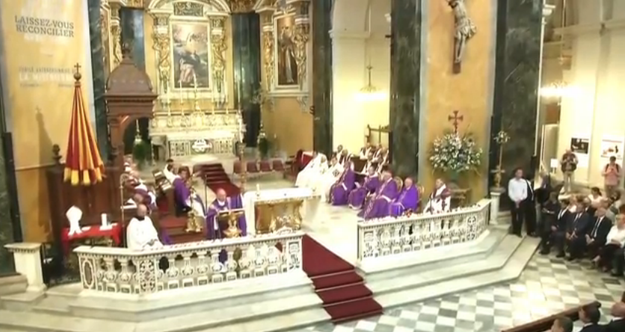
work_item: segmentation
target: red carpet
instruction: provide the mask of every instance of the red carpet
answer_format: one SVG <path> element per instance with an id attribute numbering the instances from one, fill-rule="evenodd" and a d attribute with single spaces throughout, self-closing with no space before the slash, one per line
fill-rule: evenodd
<path id="1" fill-rule="evenodd" d="M 198 166 L 202 177 L 205 180 L 205 184 L 215 193 L 218 189 L 225 189 L 227 196 L 231 197 L 239 194 L 240 190 L 238 186 L 234 185 L 225 171 L 221 163 L 214 163 L 210 164 L 204 164 Z"/>
<path id="2" fill-rule="evenodd" d="M 332 323 L 337 323 L 382 314 L 383 310 L 382 306 L 373 299 L 371 291 L 364 285 L 364 281 L 356 272 L 354 266 L 333 253 L 306 234 L 303 239 L 303 269 L 312 280 L 317 294 L 322 300 L 324 309 L 332 318 Z"/>

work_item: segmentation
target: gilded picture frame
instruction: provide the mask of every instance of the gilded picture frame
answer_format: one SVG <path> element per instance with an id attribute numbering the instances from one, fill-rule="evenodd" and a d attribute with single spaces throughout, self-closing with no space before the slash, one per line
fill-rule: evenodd
<path id="1" fill-rule="evenodd" d="M 287 13 L 285 14 L 278 14 L 273 17 L 274 39 L 274 89 L 282 91 L 301 91 L 298 73 L 298 64 L 296 60 L 296 46 L 293 40 L 295 32 L 295 13 Z"/>
<path id="2" fill-rule="evenodd" d="M 195 90 L 196 86 L 198 91 L 211 91 L 212 87 L 211 63 L 211 45 L 210 26 L 208 21 L 176 20 L 170 23 L 172 71 L 171 75 L 172 79 L 172 90 L 176 91 Z"/>

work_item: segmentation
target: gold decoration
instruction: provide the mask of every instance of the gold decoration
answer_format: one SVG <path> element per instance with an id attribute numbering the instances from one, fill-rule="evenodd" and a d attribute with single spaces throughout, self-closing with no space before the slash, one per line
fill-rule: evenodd
<path id="1" fill-rule="evenodd" d="M 256 229 L 258 234 L 262 234 L 273 233 L 282 229 L 288 229 L 297 230 L 301 229 L 303 218 L 301 212 L 304 202 L 304 200 L 300 198 L 285 198 L 281 199 L 257 202 L 255 205 L 256 211 Z"/>
<path id="2" fill-rule="evenodd" d="M 109 22 L 110 10 L 107 5 L 102 5 L 100 8 L 100 28 L 102 45 L 101 46 L 103 51 L 102 54 L 102 59 L 104 66 L 105 82 L 111 70 L 110 55 L 109 53 L 110 49 L 110 35 Z"/>
<path id="3" fill-rule="evenodd" d="M 170 83 L 171 63 L 171 44 L 170 46 L 171 41 L 169 33 L 169 14 L 152 14 L 154 21 L 153 33 L 152 35 L 153 43 L 152 47 L 156 52 L 156 57 L 158 74 L 158 78 L 162 84 L 159 86 L 168 87 Z"/>
<path id="4" fill-rule="evenodd" d="M 255 0 L 230 0 L 230 9 L 232 13 L 245 13 L 252 12 L 255 4 Z"/>
<path id="5" fill-rule="evenodd" d="M 221 17 L 210 17 L 211 25 L 211 41 L 212 63 L 212 68 L 213 80 L 217 91 L 221 93 L 223 90 L 223 86 L 224 82 L 226 65 L 225 52 L 227 49 L 227 45 L 225 35 L 225 18 Z"/>
<path id="6" fill-rule="evenodd" d="M 203 17 L 204 11 L 204 5 L 200 3 L 186 2 L 178 2 L 173 4 L 173 11 L 174 15 L 178 16 L 199 17 Z"/>
<path id="7" fill-rule="evenodd" d="M 121 30 L 119 12 L 120 8 L 119 4 L 111 4 L 111 8 L 110 11 L 111 15 L 110 26 L 110 36 L 112 45 L 113 61 L 114 67 L 118 66 L 122 59 L 121 36 Z"/>
<path id="8" fill-rule="evenodd" d="M 266 86 L 267 91 L 270 91 L 272 89 L 274 81 L 274 67 L 275 63 L 274 54 L 274 35 L 273 31 L 265 31 L 262 33 L 264 56 L 264 61 L 263 63 L 265 72 Z"/>
<path id="9" fill-rule="evenodd" d="M 201 222 L 199 222 L 200 217 L 202 216 L 198 216 L 193 209 L 188 213 L 187 226 L 185 231 L 188 233 L 199 233 L 202 231 L 202 227 Z M 192 203 L 195 199 L 196 199 L 197 195 L 192 187 L 191 190 L 191 194 L 190 199 Z"/>
<path id="10" fill-rule="evenodd" d="M 144 1 L 142 0 L 126 0 L 126 4 L 125 7 L 136 8 L 144 8 Z"/>
<path id="11" fill-rule="evenodd" d="M 301 24 L 296 27 L 295 36 L 293 37 L 293 41 L 296 47 L 295 54 L 295 60 L 297 64 L 298 68 L 298 81 L 301 89 L 306 79 L 307 70 L 306 72 L 307 54 L 307 45 L 309 38 L 309 26 L 306 24 Z"/>
<path id="12" fill-rule="evenodd" d="M 237 224 L 239 219 L 243 213 L 243 212 L 239 210 L 237 211 L 228 211 L 226 216 L 227 220 L 227 224 L 228 226 L 224 233 L 227 238 L 237 238 L 241 236 L 242 231 L 238 228 Z"/>

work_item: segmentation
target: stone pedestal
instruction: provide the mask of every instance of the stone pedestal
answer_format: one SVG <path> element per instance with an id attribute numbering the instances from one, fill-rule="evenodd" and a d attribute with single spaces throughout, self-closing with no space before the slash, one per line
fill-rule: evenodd
<path id="1" fill-rule="evenodd" d="M 498 223 L 498 217 L 500 209 L 500 200 L 502 192 L 500 191 L 492 190 L 490 194 L 491 199 L 490 208 L 490 217 L 489 224 L 493 225 L 497 225 Z"/>
<path id="2" fill-rule="evenodd" d="M 31 243 L 23 242 L 21 243 L 14 243 L 5 245 L 5 248 L 14 255 L 15 268 L 17 272 L 26 277 L 28 284 L 27 291 L 36 292 L 41 292 L 45 290 L 46 286 L 43 281 L 42 265 L 41 260 L 41 243 Z"/>

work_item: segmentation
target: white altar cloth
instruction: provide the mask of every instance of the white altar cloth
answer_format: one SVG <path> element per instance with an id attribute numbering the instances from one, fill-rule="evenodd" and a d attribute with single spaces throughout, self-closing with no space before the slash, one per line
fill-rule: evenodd
<path id="1" fill-rule="evenodd" d="M 247 231 L 249 235 L 256 234 L 255 222 L 256 221 L 255 212 L 255 206 L 257 202 L 271 201 L 288 198 L 292 199 L 296 199 L 300 198 L 304 200 L 304 204 L 302 214 L 303 220 L 302 224 L 309 222 L 314 222 L 321 199 L 320 195 L 309 188 L 284 188 L 282 189 L 272 189 L 256 191 L 249 191 L 244 194 L 243 199 L 243 203 L 247 224 Z"/>

